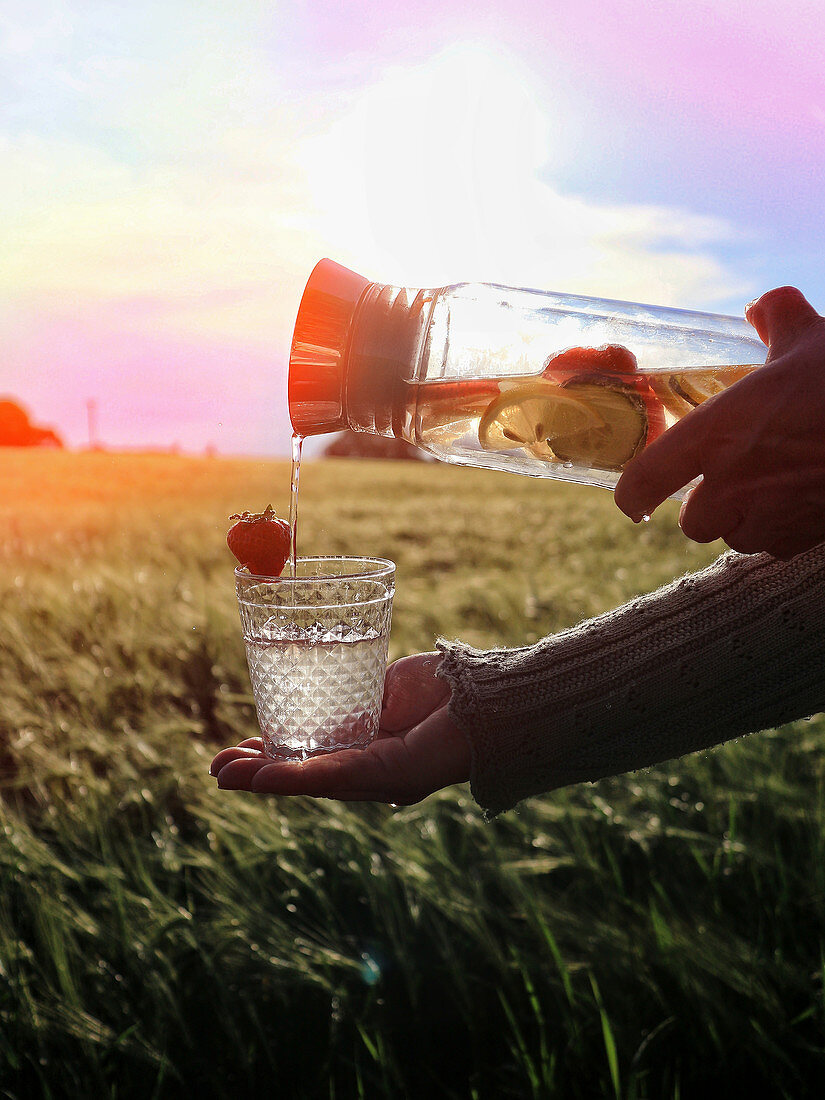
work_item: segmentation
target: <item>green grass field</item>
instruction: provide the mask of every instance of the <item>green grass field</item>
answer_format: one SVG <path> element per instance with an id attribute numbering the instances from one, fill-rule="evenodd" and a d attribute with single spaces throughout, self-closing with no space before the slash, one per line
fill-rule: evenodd
<path id="1" fill-rule="evenodd" d="M 287 463 L 0 450 L 0 783 L 0 1094 L 4 1097 L 297 1097 L 568 1098 L 819 1097 L 825 1084 L 825 808 L 823 797 L 825 723 L 817 718 L 636 774 L 553 793 L 487 824 L 465 788 L 454 788 L 406 809 L 219 792 L 206 772 L 215 749 L 256 732 L 224 534 L 229 513 L 270 503 L 286 514 Z M 438 634 L 483 644 L 524 644 L 710 561 L 720 548 L 691 546 L 679 535 L 672 506 L 639 529 L 620 516 L 607 492 L 419 463 L 307 462 L 301 486 L 300 551 L 387 554 L 399 563 L 391 657 L 431 647 Z"/>

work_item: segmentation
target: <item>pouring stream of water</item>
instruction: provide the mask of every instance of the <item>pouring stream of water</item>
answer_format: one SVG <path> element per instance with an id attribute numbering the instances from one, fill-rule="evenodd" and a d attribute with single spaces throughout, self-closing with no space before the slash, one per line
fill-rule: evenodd
<path id="1" fill-rule="evenodd" d="M 298 513 L 298 494 L 300 471 L 300 465 L 303 437 L 295 433 L 292 437 L 292 463 L 290 493 L 289 525 L 290 529 L 290 551 L 289 564 L 290 574 L 294 579 L 296 575 L 297 561 L 297 535 Z"/>

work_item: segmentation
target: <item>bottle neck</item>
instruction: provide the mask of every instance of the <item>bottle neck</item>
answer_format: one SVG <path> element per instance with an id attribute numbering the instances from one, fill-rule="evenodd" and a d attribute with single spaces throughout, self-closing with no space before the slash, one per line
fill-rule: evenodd
<path id="1" fill-rule="evenodd" d="M 365 290 L 356 309 L 346 363 L 342 400 L 347 426 L 354 431 L 389 437 L 402 438 L 404 433 L 404 416 L 409 396 L 409 382 L 414 380 L 418 349 L 425 322 L 423 304 L 428 298 L 427 292 L 374 283 Z"/>

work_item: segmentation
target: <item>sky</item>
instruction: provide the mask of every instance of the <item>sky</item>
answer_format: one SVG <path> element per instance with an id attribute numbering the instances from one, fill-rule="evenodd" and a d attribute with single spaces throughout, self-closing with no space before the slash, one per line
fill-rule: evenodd
<path id="1" fill-rule="evenodd" d="M 303 286 L 316 260 L 326 255 L 377 281 L 419 287 L 479 280 L 741 315 L 746 302 L 774 285 L 795 284 L 825 313 L 825 27 L 820 0 L 557 0 L 441 1 L 308 0 L 0 0 L 0 398 L 11 396 L 77 448 L 89 443 L 89 402 L 94 402 L 96 437 L 107 446 L 269 456 L 290 452 L 286 381 L 291 332 Z"/>

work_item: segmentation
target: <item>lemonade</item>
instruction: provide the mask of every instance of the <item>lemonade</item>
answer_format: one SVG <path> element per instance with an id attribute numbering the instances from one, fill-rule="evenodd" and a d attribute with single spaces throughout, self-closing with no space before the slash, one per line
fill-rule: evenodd
<path id="1" fill-rule="evenodd" d="M 702 367 L 675 372 L 637 373 L 633 356 L 624 348 L 611 346 L 599 348 L 573 348 L 550 358 L 540 376 L 433 381 L 409 385 L 406 407 L 405 437 L 445 462 L 505 468 L 524 473 L 613 487 L 626 463 L 684 415 L 750 373 L 756 366 Z"/>

